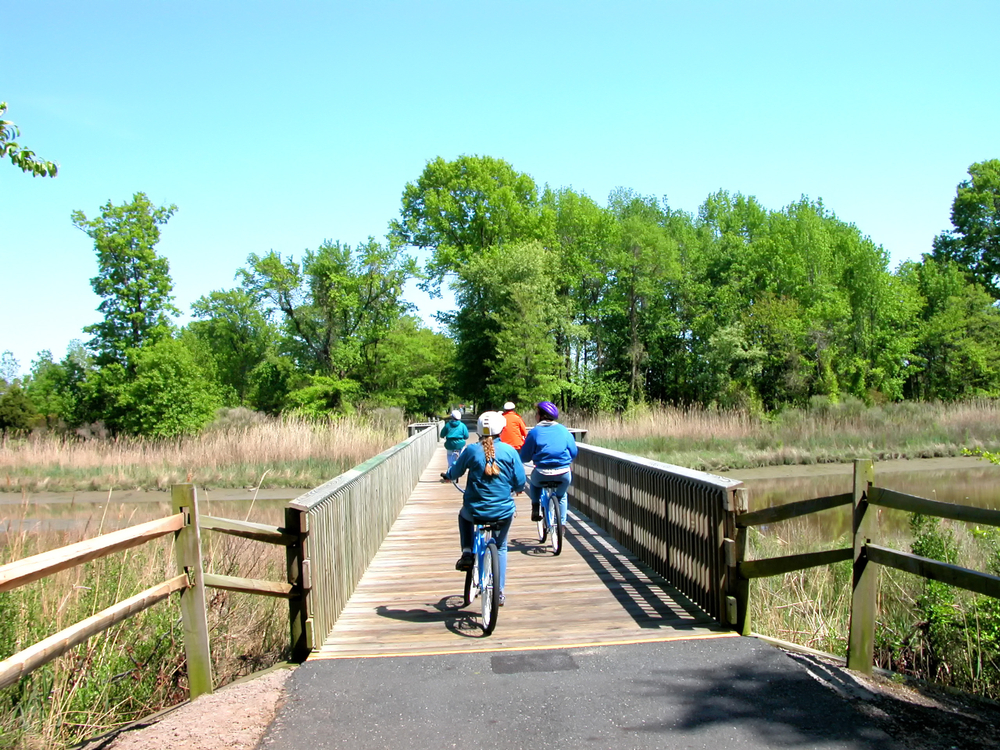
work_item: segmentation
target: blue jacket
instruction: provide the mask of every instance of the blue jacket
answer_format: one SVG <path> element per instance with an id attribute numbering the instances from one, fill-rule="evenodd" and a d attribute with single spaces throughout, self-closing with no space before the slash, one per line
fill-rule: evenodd
<path id="1" fill-rule="evenodd" d="M 524 468 L 516 450 L 496 439 L 493 443 L 495 457 L 501 474 L 491 477 L 485 474 L 486 461 L 483 446 L 478 442 L 469 445 L 461 454 L 447 474 L 449 479 L 458 480 L 467 470 L 469 474 L 464 495 L 464 505 L 470 509 L 475 517 L 491 519 L 506 518 L 514 513 L 515 503 L 512 494 L 523 490 L 526 479 Z"/>
<path id="2" fill-rule="evenodd" d="M 445 440 L 444 446 L 446 450 L 452 451 L 463 449 L 469 436 L 468 430 L 464 423 L 459 420 L 449 419 L 441 429 L 439 436 Z"/>
<path id="3" fill-rule="evenodd" d="M 520 458 L 524 463 L 533 462 L 535 467 L 545 469 L 568 468 L 579 452 L 574 438 L 567 428 L 556 422 L 541 422 L 530 430 L 520 451 Z"/>

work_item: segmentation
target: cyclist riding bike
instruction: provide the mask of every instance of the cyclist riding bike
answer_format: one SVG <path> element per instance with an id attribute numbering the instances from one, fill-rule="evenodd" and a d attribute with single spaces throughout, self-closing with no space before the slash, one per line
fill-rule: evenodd
<path id="1" fill-rule="evenodd" d="M 508 401 L 503 405 L 503 415 L 506 420 L 506 426 L 500 435 L 500 439 L 506 444 L 517 450 L 521 448 L 527 435 L 527 428 L 523 420 L 515 410 L 515 403 Z"/>
<path id="2" fill-rule="evenodd" d="M 559 409 L 548 400 L 537 403 L 537 424 L 529 432 L 519 452 L 520 458 L 526 463 L 531 462 L 535 465 L 526 488 L 531 500 L 531 521 L 541 521 L 540 504 L 543 484 L 557 483 L 555 490 L 559 503 L 559 515 L 561 524 L 565 529 L 567 509 L 567 492 L 572 480 L 571 465 L 579 452 L 573 434 L 558 422 Z"/>
<path id="3" fill-rule="evenodd" d="M 514 495 L 523 491 L 526 479 L 524 468 L 516 451 L 497 438 L 507 422 L 499 412 L 485 412 L 478 419 L 477 430 L 481 440 L 468 446 L 446 473 L 440 474 L 443 480 L 455 481 L 468 472 L 463 504 L 458 519 L 462 555 L 456 563 L 456 570 L 469 571 L 473 565 L 473 527 L 475 522 L 494 519 L 500 523 L 493 537 L 496 541 L 499 560 L 500 605 L 504 603 L 504 589 L 507 554 L 507 539 L 515 509 Z"/>
<path id="4" fill-rule="evenodd" d="M 462 413 L 457 409 L 451 412 L 449 419 L 440 430 L 439 437 L 445 440 L 444 445 L 447 455 L 449 469 L 453 466 L 459 454 L 465 446 L 469 435 L 468 429 L 461 420 Z"/>

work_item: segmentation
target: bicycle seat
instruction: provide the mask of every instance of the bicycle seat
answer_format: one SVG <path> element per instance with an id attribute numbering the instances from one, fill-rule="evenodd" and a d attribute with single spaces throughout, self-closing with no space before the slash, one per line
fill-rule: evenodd
<path id="1" fill-rule="evenodd" d="M 483 527 L 492 531 L 498 531 L 501 524 L 507 520 L 506 517 L 502 518 L 493 518 L 473 517 L 473 524 Z"/>
<path id="2" fill-rule="evenodd" d="M 560 485 L 561 481 L 543 481 L 538 484 L 539 487 L 549 489 L 556 488 Z"/>

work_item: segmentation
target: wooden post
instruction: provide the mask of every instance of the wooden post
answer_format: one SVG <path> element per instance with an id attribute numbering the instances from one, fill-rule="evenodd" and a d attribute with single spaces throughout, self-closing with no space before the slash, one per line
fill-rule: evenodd
<path id="1" fill-rule="evenodd" d="M 871 459 L 856 459 L 854 464 L 853 515 L 853 583 L 847 659 L 847 668 L 867 674 L 873 673 L 874 633 L 876 619 L 878 570 L 875 564 L 868 565 L 866 546 L 872 539 L 875 529 L 875 508 L 868 503 L 868 493 L 874 482 L 874 465 Z"/>
<path id="2" fill-rule="evenodd" d="M 312 628 L 312 621 L 308 613 L 309 603 L 308 599 L 311 587 L 310 563 L 305 556 L 305 539 L 307 535 L 307 513 L 296 508 L 285 508 L 285 532 L 297 536 L 297 542 L 286 547 L 287 580 L 293 587 L 294 594 L 289 600 L 290 639 L 292 660 L 298 662 L 304 662 L 313 647 Z"/>
<path id="3" fill-rule="evenodd" d="M 731 506 L 726 508 L 727 564 L 727 599 L 726 603 L 727 623 L 743 636 L 751 635 L 751 620 L 749 606 L 749 592 L 750 580 L 739 575 L 739 564 L 745 561 L 748 529 L 736 527 L 736 515 L 748 512 L 748 489 L 741 487 L 734 490 L 729 498 Z M 735 617 L 730 617 L 729 612 L 731 608 L 730 601 L 735 607 Z"/>
<path id="4" fill-rule="evenodd" d="M 213 684 L 201 551 L 196 491 L 192 484 L 172 485 L 172 503 L 174 512 L 184 514 L 185 524 L 175 535 L 175 553 L 179 573 L 187 575 L 190 585 L 181 592 L 180 597 L 190 696 L 192 700 L 203 694 L 212 694 Z"/>

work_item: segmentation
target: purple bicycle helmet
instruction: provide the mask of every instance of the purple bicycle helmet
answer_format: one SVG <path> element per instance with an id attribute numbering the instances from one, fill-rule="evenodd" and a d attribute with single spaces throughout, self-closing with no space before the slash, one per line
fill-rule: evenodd
<path id="1" fill-rule="evenodd" d="M 558 419 L 559 411 L 555 404 L 549 401 L 542 401 L 537 404 L 538 411 L 543 415 L 552 420 Z"/>

